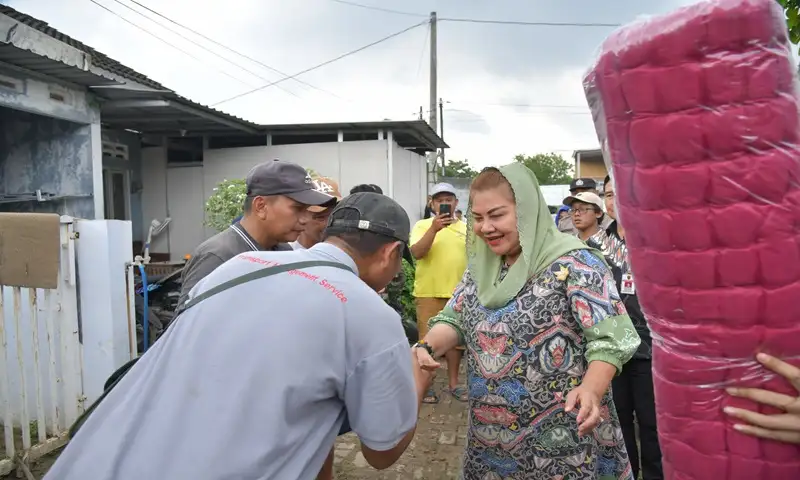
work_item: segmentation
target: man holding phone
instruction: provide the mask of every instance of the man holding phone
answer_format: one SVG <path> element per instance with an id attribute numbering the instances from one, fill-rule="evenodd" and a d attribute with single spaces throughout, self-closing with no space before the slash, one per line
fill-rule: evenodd
<path id="1" fill-rule="evenodd" d="M 442 310 L 451 296 L 455 288 L 461 280 L 467 265 L 466 252 L 466 224 L 454 216 L 458 202 L 455 188 L 447 183 L 439 183 L 432 188 L 430 206 L 433 215 L 429 218 L 418 221 L 413 228 L 410 237 L 411 251 L 416 260 L 414 295 L 416 299 L 417 322 L 419 331 L 419 338 L 423 338 L 428 330 L 428 320 Z M 445 355 L 448 371 L 450 393 L 460 401 L 467 401 L 466 388 L 459 386 L 458 375 L 458 368 L 463 355 L 463 350 L 452 350 Z M 437 403 L 439 398 L 431 389 L 423 401 L 427 403 Z"/>

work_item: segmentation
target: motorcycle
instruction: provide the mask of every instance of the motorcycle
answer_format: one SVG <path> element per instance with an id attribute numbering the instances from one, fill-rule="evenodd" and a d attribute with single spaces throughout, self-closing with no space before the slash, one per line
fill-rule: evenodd
<path id="1" fill-rule="evenodd" d="M 181 276 L 183 267 L 165 275 L 155 275 L 147 277 L 148 310 L 148 345 L 153 345 L 167 328 L 172 320 L 177 307 L 181 289 Z M 144 352 L 144 331 L 143 327 L 144 309 L 144 285 L 139 276 L 134 288 L 134 302 L 136 319 L 137 341 L 137 347 L 140 354 Z"/>

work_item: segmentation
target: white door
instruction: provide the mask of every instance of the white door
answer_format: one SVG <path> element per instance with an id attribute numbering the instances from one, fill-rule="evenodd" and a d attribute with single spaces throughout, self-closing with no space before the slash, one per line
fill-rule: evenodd
<path id="1" fill-rule="evenodd" d="M 203 166 L 190 166 L 188 167 L 167 167 L 167 194 L 168 216 L 172 219 L 169 227 L 169 244 L 170 258 L 174 261 L 182 259 L 186 254 L 191 254 L 196 247 L 206 239 L 204 225 L 204 211 L 205 197 L 203 185 Z"/>

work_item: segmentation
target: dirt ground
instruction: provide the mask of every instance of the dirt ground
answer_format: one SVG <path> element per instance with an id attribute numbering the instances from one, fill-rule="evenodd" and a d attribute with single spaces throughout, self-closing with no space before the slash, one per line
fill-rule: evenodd
<path id="1" fill-rule="evenodd" d="M 59 449 L 39 459 L 36 463 L 31 466 L 31 471 L 34 477 L 38 480 L 42 479 L 47 472 L 56 460 L 61 449 Z M 13 473 L 11 477 L 8 478 L 13 478 Z"/>
<path id="2" fill-rule="evenodd" d="M 441 402 L 436 405 L 423 405 L 415 438 L 406 452 L 395 465 L 384 471 L 377 471 L 369 466 L 359 450 L 357 438 L 352 434 L 342 436 L 337 442 L 335 448 L 335 480 L 405 480 L 428 479 L 445 480 L 458 478 L 466 431 L 466 404 L 456 400 L 450 395 L 442 392 L 447 386 L 447 372 L 443 369 L 437 377 L 435 387 Z M 33 465 L 31 469 L 36 480 L 42 479 L 57 458 L 58 451 L 45 456 Z M 459 378 L 464 381 L 463 367 Z M 17 478 L 12 474 L 9 478 Z"/>
<path id="3" fill-rule="evenodd" d="M 446 480 L 459 478 L 461 463 L 467 429 L 466 403 L 459 402 L 447 393 L 441 393 L 447 386 L 447 372 L 443 369 L 437 377 L 435 389 L 440 398 L 439 405 L 423 405 L 415 437 L 408 449 L 396 464 L 384 471 L 377 471 L 369 466 L 359 450 L 357 438 L 351 434 L 343 436 L 337 441 L 335 448 L 335 480 L 408 480 L 427 479 Z M 464 381 L 463 366 L 459 378 Z"/>

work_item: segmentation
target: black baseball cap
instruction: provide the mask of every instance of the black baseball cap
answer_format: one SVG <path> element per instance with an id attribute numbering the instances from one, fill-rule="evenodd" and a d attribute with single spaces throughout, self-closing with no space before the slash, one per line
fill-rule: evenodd
<path id="1" fill-rule="evenodd" d="M 573 191 L 580 188 L 583 189 L 597 189 L 597 184 L 595 180 L 591 178 L 575 178 L 570 184 L 569 190 Z"/>
<path id="2" fill-rule="evenodd" d="M 331 195 L 316 190 L 313 180 L 303 167 L 294 163 L 276 159 L 256 165 L 248 173 L 246 179 L 247 196 L 268 196 L 281 195 L 286 196 L 302 204 L 312 206 L 328 206 L 336 203 L 336 198 Z"/>
<path id="3" fill-rule="evenodd" d="M 410 221 L 406 211 L 394 200 L 387 196 L 372 192 L 359 192 L 348 196 L 341 200 L 333 210 L 328 220 L 326 234 L 333 235 L 348 232 L 367 231 L 402 242 L 404 247 L 403 258 L 413 265 L 413 257 L 409 248 Z"/>

